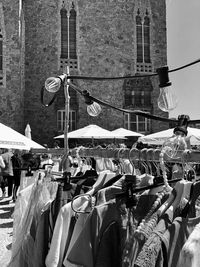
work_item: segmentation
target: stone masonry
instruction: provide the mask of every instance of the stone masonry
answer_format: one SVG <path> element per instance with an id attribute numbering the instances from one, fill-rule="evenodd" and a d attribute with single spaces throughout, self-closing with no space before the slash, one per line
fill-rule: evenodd
<path id="1" fill-rule="evenodd" d="M 0 86 L 0 122 L 12 127 L 18 131 L 22 131 L 24 126 L 24 90 L 22 82 L 23 76 L 22 64 L 20 64 L 21 60 L 21 54 L 19 32 L 19 5 L 17 0 L 2 0 L 0 3 L 0 25 L 2 34 L 3 42 L 3 50 L 2 54 L 3 64 L 3 70 L 1 74 L 3 77 L 3 82 Z"/>

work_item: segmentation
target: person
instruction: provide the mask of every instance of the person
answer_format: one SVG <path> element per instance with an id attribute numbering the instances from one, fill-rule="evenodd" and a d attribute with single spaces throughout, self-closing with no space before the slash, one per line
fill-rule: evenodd
<path id="1" fill-rule="evenodd" d="M 57 149 L 60 148 L 60 144 L 59 140 L 56 140 L 54 143 L 53 147 Z"/>
<path id="2" fill-rule="evenodd" d="M 17 197 L 17 192 L 20 185 L 21 174 L 22 162 L 21 158 L 20 157 L 20 152 L 17 148 L 14 152 L 14 154 L 11 159 L 12 160 L 13 170 L 13 183 L 14 181 L 13 194 L 12 199 L 13 203 L 16 201 Z"/>
<path id="3" fill-rule="evenodd" d="M 53 167 L 53 163 L 52 156 L 51 154 L 44 154 L 41 156 L 40 165 L 41 168 L 45 168 L 45 166 L 47 166 L 52 165 Z"/>
<path id="4" fill-rule="evenodd" d="M 0 156 L 0 185 L 2 192 L 2 197 L 4 197 L 6 192 L 5 191 L 5 184 L 3 180 L 2 172 L 2 168 L 3 170 L 5 168 L 5 164 L 3 159 L 1 155 Z M 2 153 L 2 149 L 0 149 L 0 155 Z"/>
<path id="5" fill-rule="evenodd" d="M 13 155 L 12 150 L 13 149 L 5 149 L 3 154 L 1 155 L 5 164 L 5 168 L 2 169 L 2 173 L 4 185 L 3 184 L 4 190 L 4 197 L 5 195 L 5 187 L 7 181 L 8 189 L 8 197 L 10 197 L 12 196 L 13 184 L 13 170 L 12 161 L 11 159 Z"/>

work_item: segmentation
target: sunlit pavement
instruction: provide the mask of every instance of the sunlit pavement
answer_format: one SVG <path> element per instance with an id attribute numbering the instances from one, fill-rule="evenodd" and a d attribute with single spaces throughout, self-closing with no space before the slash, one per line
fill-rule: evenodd
<path id="1" fill-rule="evenodd" d="M 11 204 L 8 202 L 12 199 L 10 198 L 2 198 L 0 195 L 0 266 L 2 267 L 6 267 L 8 264 L 10 259 L 11 253 L 12 240 L 13 224 L 13 220 L 11 216 L 13 212 L 14 208 L 14 204 L 13 203 Z"/>

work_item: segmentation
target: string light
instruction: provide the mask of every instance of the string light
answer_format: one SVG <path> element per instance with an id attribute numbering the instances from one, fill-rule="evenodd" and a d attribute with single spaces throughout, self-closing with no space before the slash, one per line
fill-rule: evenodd
<path id="1" fill-rule="evenodd" d="M 157 101 L 158 103 L 158 107 L 163 111 L 168 112 L 173 110 L 177 105 L 177 98 L 175 94 L 173 92 L 171 86 L 171 82 L 169 81 L 168 72 L 168 67 L 167 66 L 157 69 L 157 74 L 158 72 L 160 84 L 159 85 L 160 89 L 160 93 Z"/>
<path id="2" fill-rule="evenodd" d="M 168 71 L 168 67 L 164 67 L 158 68 L 156 73 L 141 75 L 128 76 L 118 77 L 97 77 L 79 76 L 67 75 L 68 80 L 72 79 L 93 80 L 116 80 L 133 79 L 147 77 L 151 77 L 161 75 L 160 72 L 162 72 L 163 68 L 165 69 L 165 74 L 168 78 L 168 73 L 174 72 L 191 66 L 200 62 L 200 59 L 197 60 L 177 68 Z M 108 103 L 89 95 L 88 97 L 93 103 L 97 103 L 101 105 L 106 106 L 125 113 L 133 114 L 147 118 L 167 122 L 178 122 L 178 119 L 170 119 L 150 114 L 146 112 L 138 110 L 129 110 L 116 107 Z M 56 97 L 56 93 L 60 88 L 63 81 L 66 77 L 66 73 L 58 77 L 51 77 L 46 80 L 45 84 L 45 88 L 48 92 L 55 93 L 55 94 L 51 101 L 47 104 L 45 104 L 43 99 L 44 95 L 44 85 L 41 89 L 41 100 L 42 104 L 46 107 L 50 106 L 54 101 Z M 160 100 L 158 99 L 159 105 L 163 111 L 168 111 L 176 106 L 176 102 L 175 100 L 172 106 L 172 101 L 176 97 L 171 96 L 167 93 L 165 93 L 165 97 L 162 94 L 163 101 L 164 103 L 164 97 L 168 98 L 169 101 L 166 105 L 162 105 Z M 69 85 L 84 97 L 84 94 L 82 90 L 75 85 L 71 83 Z M 188 123 L 200 123 L 200 120 L 188 120 Z M 96 106 L 95 109 L 99 111 L 95 113 L 100 114 L 100 108 L 94 104 L 92 107 Z M 92 115 L 95 112 L 90 111 L 90 107 L 87 109 Z M 159 79 L 163 79 L 160 76 Z"/>
<path id="3" fill-rule="evenodd" d="M 54 93 L 58 92 L 61 86 L 61 84 L 66 80 L 64 79 L 68 76 L 66 74 L 62 74 L 64 75 L 61 75 L 57 77 L 51 77 L 47 78 L 47 80 L 45 82 L 45 88 L 48 92 L 53 93 Z"/>
<path id="4" fill-rule="evenodd" d="M 87 111 L 89 115 L 94 117 L 98 116 L 101 112 L 101 110 L 102 110 L 100 105 L 96 102 L 93 101 L 90 97 L 90 95 L 88 91 L 86 90 L 85 89 L 82 93 L 83 97 L 85 98 L 85 102 L 87 105 Z"/>

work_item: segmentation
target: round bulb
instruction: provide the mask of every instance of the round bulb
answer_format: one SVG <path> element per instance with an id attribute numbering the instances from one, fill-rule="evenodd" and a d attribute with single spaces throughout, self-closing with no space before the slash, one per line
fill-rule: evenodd
<path id="1" fill-rule="evenodd" d="M 87 106 L 87 111 L 89 115 L 94 117 L 99 115 L 101 112 L 101 107 L 98 103 L 94 102 L 92 104 Z"/>
<path id="2" fill-rule="evenodd" d="M 162 147 L 162 151 L 170 158 L 175 159 L 175 158 L 179 158 L 182 156 L 177 152 L 182 152 L 187 149 L 186 137 L 184 135 L 180 134 L 175 134 L 164 142 Z"/>
<path id="3" fill-rule="evenodd" d="M 45 88 L 48 92 L 52 93 L 56 93 L 60 88 L 61 84 L 61 79 L 59 78 L 53 77 L 49 77 L 45 82 Z"/>
<path id="4" fill-rule="evenodd" d="M 161 87 L 160 90 L 160 94 L 158 98 L 158 107 L 162 110 L 166 112 L 168 112 L 176 108 L 177 104 L 177 98 L 172 91 L 172 88 L 169 86 L 165 87 Z"/>

